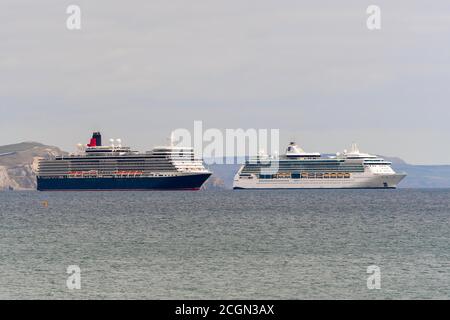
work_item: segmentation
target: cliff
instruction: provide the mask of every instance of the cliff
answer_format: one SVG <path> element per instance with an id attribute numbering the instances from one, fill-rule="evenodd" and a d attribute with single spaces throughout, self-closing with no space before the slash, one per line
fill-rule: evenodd
<path id="1" fill-rule="evenodd" d="M 24 142 L 21 143 L 3 146 L 0 146 L 0 190 L 32 190 L 36 188 L 36 180 L 34 172 L 37 164 L 37 159 L 41 157 L 45 157 L 49 155 L 53 155 L 66 154 L 57 147 L 44 145 L 40 143 L 32 142 Z"/>

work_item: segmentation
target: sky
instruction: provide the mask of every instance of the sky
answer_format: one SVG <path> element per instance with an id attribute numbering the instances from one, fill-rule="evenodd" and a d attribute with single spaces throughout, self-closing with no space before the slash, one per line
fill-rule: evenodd
<path id="1" fill-rule="evenodd" d="M 171 131 L 180 128 L 193 129 L 194 120 L 202 120 L 204 128 L 280 129 L 280 147 L 294 140 L 307 151 L 332 152 L 342 151 L 355 141 L 363 152 L 399 157 L 412 164 L 450 164 L 450 5 L 447 0 L 423 1 L 382 1 L 220 0 L 131 0 L 127 1 L 43 0 L 2 0 L 0 10 L 0 145 L 30 140 L 58 146 L 67 151 L 74 151 L 76 143 L 88 141 L 92 131 L 101 131 L 105 139 L 121 138 L 123 143 L 143 151 L 165 143 Z M 381 30 L 368 30 L 366 8 L 373 3 L 381 8 Z M 81 8 L 81 30 L 68 30 L 66 8 L 74 4 Z"/>

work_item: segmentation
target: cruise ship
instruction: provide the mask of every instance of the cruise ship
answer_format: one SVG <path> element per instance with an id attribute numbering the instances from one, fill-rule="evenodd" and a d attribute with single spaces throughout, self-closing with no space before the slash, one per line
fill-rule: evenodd
<path id="1" fill-rule="evenodd" d="M 287 149 L 285 154 L 279 157 L 270 157 L 262 155 L 246 161 L 235 176 L 233 185 L 233 189 L 293 189 L 336 188 L 368 188 L 396 188 L 398 184 L 407 174 L 397 173 L 391 168 L 391 162 L 377 156 L 360 152 L 356 144 L 352 144 L 351 150 L 331 156 L 324 157 L 319 153 L 309 153 L 304 151 L 292 141 Z"/>
<path id="2" fill-rule="evenodd" d="M 74 154 L 50 157 L 46 159 L 40 159 L 37 168 L 37 189 L 42 191 L 55 190 L 198 190 L 212 174 L 203 165 L 203 161 L 194 157 L 193 148 L 170 146 L 156 147 L 152 150 L 144 153 L 139 153 L 121 145 L 120 139 L 110 140 L 111 144 L 106 146 L 102 145 L 102 135 L 98 132 L 94 132 L 90 142 L 86 145 L 78 145 L 78 152 Z"/>

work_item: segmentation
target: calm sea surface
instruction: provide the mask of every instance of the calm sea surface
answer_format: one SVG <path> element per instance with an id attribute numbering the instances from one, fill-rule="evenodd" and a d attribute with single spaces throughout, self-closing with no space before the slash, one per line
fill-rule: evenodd
<path id="1" fill-rule="evenodd" d="M 400 190 L 329 190 L 182 192 L 44 192 L 0 192 L 0 298 L 5 299 L 217 299 L 243 298 L 248 299 L 362 299 L 450 299 L 450 190 Z M 81 269 L 81 290 L 69 290 L 66 285 L 68 265 L 78 265 Z M 367 268 L 375 264 L 381 269 L 381 289 L 368 290 L 367 285 Z"/>

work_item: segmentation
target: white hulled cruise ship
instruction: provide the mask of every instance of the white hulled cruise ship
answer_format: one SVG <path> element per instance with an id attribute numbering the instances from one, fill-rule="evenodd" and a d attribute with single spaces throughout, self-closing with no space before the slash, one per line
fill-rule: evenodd
<path id="1" fill-rule="evenodd" d="M 351 150 L 338 153 L 334 156 L 322 157 L 320 153 L 309 153 L 304 151 L 292 141 L 286 151 L 285 155 L 278 157 L 271 157 L 262 155 L 246 161 L 235 176 L 233 189 L 293 189 L 318 188 L 396 188 L 398 184 L 407 174 L 397 173 L 391 168 L 391 163 L 377 156 L 360 152 L 356 144 L 352 144 Z"/>

